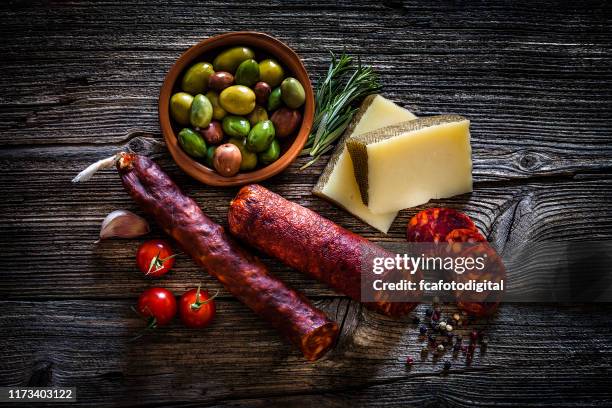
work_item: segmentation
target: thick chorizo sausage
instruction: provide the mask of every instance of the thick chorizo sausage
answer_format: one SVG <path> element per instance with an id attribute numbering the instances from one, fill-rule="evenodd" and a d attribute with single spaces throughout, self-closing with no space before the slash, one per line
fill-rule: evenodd
<path id="1" fill-rule="evenodd" d="M 290 266 L 327 284 L 335 290 L 361 302 L 362 270 L 367 259 L 371 257 L 393 257 L 394 255 L 364 238 L 345 229 L 314 212 L 298 204 L 289 201 L 259 185 L 249 185 L 242 188 L 231 203 L 228 215 L 230 232 L 252 246 Z M 409 313 L 417 303 L 381 301 L 364 303 L 369 308 L 389 316 L 398 317 Z"/>
<path id="2" fill-rule="evenodd" d="M 336 323 L 328 319 L 324 313 L 313 306 L 305 297 L 286 286 L 283 282 L 271 275 L 263 264 L 226 234 L 223 228 L 208 218 L 191 198 L 187 197 L 159 166 L 144 156 L 124 153 L 120 155 L 117 165 L 123 184 L 128 192 L 144 211 L 154 218 L 167 234 L 174 238 L 182 249 L 193 258 L 195 262 L 220 281 L 226 289 L 261 317 L 270 323 L 292 342 L 299 347 L 307 359 L 316 360 L 332 347 L 338 334 L 338 327 Z"/>

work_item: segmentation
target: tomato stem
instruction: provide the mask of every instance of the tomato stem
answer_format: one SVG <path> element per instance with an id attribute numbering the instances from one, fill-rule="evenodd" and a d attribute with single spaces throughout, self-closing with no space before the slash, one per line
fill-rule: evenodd
<path id="1" fill-rule="evenodd" d="M 215 294 L 206 300 L 202 302 L 200 300 L 201 284 L 199 284 L 196 293 L 195 298 L 195 302 L 190 305 L 191 309 L 194 310 L 198 310 L 202 307 L 201 306 L 206 304 L 213 300 L 219 294 L 219 290 L 216 290 Z"/>
<path id="2" fill-rule="evenodd" d="M 142 330 L 141 330 L 139 334 L 129 340 L 128 341 L 128 342 L 132 342 L 139 339 L 145 335 L 149 331 L 157 328 L 157 320 L 156 318 L 151 316 L 148 320 L 148 323 L 146 327 Z"/>
<path id="3" fill-rule="evenodd" d="M 169 256 L 164 258 L 160 258 L 161 251 L 158 251 L 157 255 L 151 259 L 151 261 L 148 269 L 145 275 L 149 275 L 149 274 L 158 272 L 159 271 L 164 268 L 164 263 L 168 260 L 173 258 L 177 256 L 179 254 L 173 254 Z"/>

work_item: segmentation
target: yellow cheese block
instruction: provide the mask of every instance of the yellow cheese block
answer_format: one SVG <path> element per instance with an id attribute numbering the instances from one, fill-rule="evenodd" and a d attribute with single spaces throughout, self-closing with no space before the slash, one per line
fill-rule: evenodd
<path id="1" fill-rule="evenodd" d="M 397 210 L 384 214 L 373 214 L 362 201 L 360 192 L 354 174 L 352 160 L 345 147 L 345 141 L 356 135 L 366 133 L 379 128 L 411 120 L 417 118 L 412 113 L 379 95 L 370 95 L 364 101 L 339 141 L 335 151 L 313 190 L 314 194 L 333 202 L 368 224 L 386 234 L 397 215 Z"/>
<path id="2" fill-rule="evenodd" d="M 440 115 L 415 120 L 379 129 L 350 138 L 346 144 L 353 162 L 355 175 L 363 201 L 373 214 L 383 214 L 426 203 L 431 199 L 446 198 L 472 191 L 472 168 L 469 123 L 464 117 L 457 115 Z"/>

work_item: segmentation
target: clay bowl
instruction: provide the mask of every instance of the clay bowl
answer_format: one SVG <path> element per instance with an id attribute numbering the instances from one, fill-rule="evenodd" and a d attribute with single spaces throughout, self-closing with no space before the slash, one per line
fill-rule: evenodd
<path id="1" fill-rule="evenodd" d="M 306 70 L 297 54 L 284 43 L 266 34 L 255 32 L 233 32 L 212 37 L 202 41 L 188 49 L 185 53 L 181 55 L 170 69 L 161 88 L 159 99 L 159 118 L 161 129 L 167 146 L 174 160 L 181 169 L 194 178 L 203 183 L 214 186 L 236 186 L 258 182 L 269 178 L 281 172 L 293 162 L 305 145 L 312 126 L 315 110 L 313 89 Z M 194 63 L 200 61 L 210 61 L 224 49 L 240 45 L 248 46 L 255 51 L 257 61 L 267 57 L 273 57 L 284 66 L 287 74 L 299 80 L 305 89 L 306 99 L 303 109 L 303 120 L 300 128 L 294 137 L 279 142 L 281 146 L 281 155 L 277 160 L 267 166 L 248 172 L 241 172 L 231 177 L 223 177 L 205 165 L 193 159 L 183 151 L 178 142 L 176 135 L 181 129 L 170 119 L 169 102 L 172 94 L 180 90 L 180 81 L 185 70 Z"/>

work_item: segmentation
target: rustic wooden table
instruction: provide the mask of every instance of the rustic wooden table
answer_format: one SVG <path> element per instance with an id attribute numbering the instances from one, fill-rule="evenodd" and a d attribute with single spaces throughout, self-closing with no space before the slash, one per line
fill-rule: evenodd
<path id="1" fill-rule="evenodd" d="M 102 217 L 120 207 L 140 212 L 124 192 L 115 171 L 106 171 L 86 185 L 71 185 L 70 179 L 87 165 L 130 145 L 152 155 L 213 219 L 224 223 L 228 204 L 236 189 L 217 189 L 198 184 L 176 168 L 163 147 L 157 119 L 157 95 L 167 69 L 183 51 L 203 38 L 228 31 L 257 30 L 277 36 L 300 53 L 315 82 L 327 67 L 330 51 L 357 54 L 381 74 L 385 95 L 419 115 L 455 112 L 471 118 L 475 186 L 472 194 L 429 203 L 463 209 L 500 250 L 526 240 L 568 240 L 609 239 L 612 235 L 612 6 L 605 2 L 557 4 L 462 2 L 374 2 L 370 4 L 279 2 L 152 2 L 129 5 L 121 2 L 9 1 L 1 4 L 0 170 L 1 174 L 0 385 L 75 386 L 82 405 L 96 406 L 323 406 L 593 406 L 612 405 L 612 306 L 503 305 L 489 322 L 475 322 L 491 335 L 491 346 L 468 367 L 460 356 L 446 376 L 439 361 L 419 361 L 408 371 L 404 359 L 418 355 L 417 329 L 410 319 L 397 322 L 366 311 L 360 306 L 272 260 L 263 258 L 276 275 L 303 292 L 341 324 L 341 338 L 332 353 L 311 364 L 245 307 L 221 289 L 216 322 L 204 331 L 190 331 L 175 323 L 135 342 L 127 342 L 144 324 L 129 309 L 142 289 L 159 283 L 178 294 L 200 282 L 211 290 L 223 288 L 182 255 L 174 272 L 160 281 L 146 281 L 136 270 L 133 257 L 140 240 L 94 243 Z M 407 220 L 421 207 L 403 211 L 385 236 L 310 193 L 326 160 L 300 173 L 301 160 L 263 185 L 374 241 L 402 241 Z"/>

